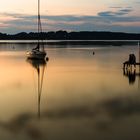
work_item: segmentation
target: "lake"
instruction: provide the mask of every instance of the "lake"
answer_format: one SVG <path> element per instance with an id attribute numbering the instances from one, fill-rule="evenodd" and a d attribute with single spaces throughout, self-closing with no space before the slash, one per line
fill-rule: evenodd
<path id="1" fill-rule="evenodd" d="M 139 94 L 140 86 L 140 71 L 138 65 L 135 70 L 130 71 L 130 69 L 123 71 L 123 62 L 127 60 L 130 53 L 134 53 L 139 60 L 138 51 L 138 46 L 112 46 L 72 45 L 46 46 L 46 50 L 49 57 L 49 62 L 35 62 L 26 60 L 26 51 L 33 48 L 34 44 L 7 43 L 0 43 L 0 76 L 1 80 L 0 85 L 0 139 L 7 140 L 30 140 L 34 139 L 41 140 L 103 140 L 140 140 L 140 135 L 139 131 L 140 127 L 140 92 Z M 94 50 L 95 55 L 92 54 Z"/>

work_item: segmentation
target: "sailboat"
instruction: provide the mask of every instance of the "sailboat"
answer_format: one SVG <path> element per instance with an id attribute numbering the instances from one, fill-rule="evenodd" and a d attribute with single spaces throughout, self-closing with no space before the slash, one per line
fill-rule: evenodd
<path id="1" fill-rule="evenodd" d="M 38 118 L 40 118 L 40 111 L 41 97 L 43 82 L 44 74 L 46 65 L 47 65 L 46 61 L 42 59 L 43 60 L 39 60 L 27 59 L 27 62 L 31 64 L 34 69 L 35 67 L 35 69 L 37 72 L 37 87 L 38 87 L 37 91 L 38 95 L 38 108 L 37 111 L 38 109 L 37 113 L 38 111 L 37 115 L 38 113 Z"/>
<path id="2" fill-rule="evenodd" d="M 42 32 L 41 18 L 40 15 L 40 0 L 38 0 L 38 41 L 37 46 L 30 51 L 27 52 L 27 58 L 30 59 L 45 60 L 45 59 L 48 60 L 48 57 L 46 57 L 47 54 L 44 48 L 43 40 L 42 39 L 41 41 L 39 36 Z"/>

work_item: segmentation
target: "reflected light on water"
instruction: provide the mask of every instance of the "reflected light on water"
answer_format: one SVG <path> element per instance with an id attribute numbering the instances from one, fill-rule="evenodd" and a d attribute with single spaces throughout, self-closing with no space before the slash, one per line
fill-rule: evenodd
<path id="1" fill-rule="evenodd" d="M 137 49 L 136 45 L 133 49 L 130 46 L 126 47 L 96 47 L 91 49 L 91 48 L 52 48 L 47 49 L 50 60 L 46 63 L 26 61 L 25 54 L 25 50 L 15 51 L 0 51 L 0 64 L 1 62 L 0 75 L 1 78 L 0 87 L 0 139 L 8 140 L 21 139 L 33 139 L 44 140 L 48 139 L 53 140 L 66 140 L 64 139 L 73 140 L 94 140 L 101 140 L 105 139 L 114 140 L 126 140 L 132 139 L 137 136 L 139 140 L 140 116 L 140 98 L 138 86 L 139 77 L 138 68 L 134 71 L 123 71 L 122 64 L 127 58 L 129 53 L 133 51 L 135 54 Z M 42 69 L 43 71 L 43 81 L 41 77 Z M 42 82 L 42 88 L 38 88 L 41 83 Z M 93 56 L 93 50 L 97 53 Z M 40 75 L 40 82 L 37 80 Z"/>

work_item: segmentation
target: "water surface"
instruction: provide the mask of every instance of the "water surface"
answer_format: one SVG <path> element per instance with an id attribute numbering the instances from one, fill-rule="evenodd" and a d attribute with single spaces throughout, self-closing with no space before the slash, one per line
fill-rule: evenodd
<path id="1" fill-rule="evenodd" d="M 42 62 L 34 62 L 26 60 L 26 51 L 33 47 L 34 44 L 11 44 L 0 44 L 0 76 L 1 80 L 0 85 L 0 139 L 9 140 L 22 139 L 31 140 L 33 139 L 44 140 L 102 140 L 106 139 L 111 140 L 139 140 L 140 136 L 139 132 L 140 126 L 140 92 L 139 94 L 140 84 L 139 67 L 131 71 L 123 71 L 122 67 L 122 63 L 127 60 L 130 53 L 135 53 L 138 59 L 138 46 L 108 46 L 104 47 L 98 46 L 79 46 L 81 45 L 73 46 L 72 45 L 66 46 L 59 46 L 55 47 L 47 46 L 46 49 L 50 60 L 46 63 Z M 43 77 L 42 89 L 38 87 L 38 80 L 41 81 L 41 77 Z M 92 54 L 94 50 L 95 55 Z"/>

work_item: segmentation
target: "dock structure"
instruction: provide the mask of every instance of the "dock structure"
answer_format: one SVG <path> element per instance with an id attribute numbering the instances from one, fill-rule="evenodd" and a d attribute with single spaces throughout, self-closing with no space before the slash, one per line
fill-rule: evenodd
<path id="1" fill-rule="evenodd" d="M 138 55 L 139 57 L 136 63 L 136 58 L 134 54 L 129 54 L 129 60 L 124 62 L 123 65 L 123 75 L 127 77 L 128 77 L 129 81 L 129 84 L 134 84 L 137 76 L 138 78 L 138 90 L 140 90 L 140 41 L 138 43 Z M 137 66 L 139 67 L 137 70 L 136 67 Z"/>
<path id="2" fill-rule="evenodd" d="M 139 62 L 134 65 L 139 65 L 140 67 L 140 63 Z"/>
<path id="3" fill-rule="evenodd" d="M 140 67 L 140 63 L 138 62 L 134 63 L 128 62 L 130 61 L 125 61 L 123 64 L 123 69 L 125 69 L 126 67 L 126 69 L 130 67 L 131 69 L 133 65 L 135 68 L 138 64 Z"/>
<path id="4" fill-rule="evenodd" d="M 124 69 L 129 67 L 132 68 L 133 64 L 135 68 L 138 64 L 139 68 L 139 72 L 140 71 L 140 40 L 138 43 L 138 51 L 139 61 L 138 59 L 139 62 L 136 62 L 136 56 L 132 53 L 133 54 L 129 54 L 129 60 L 124 62 L 123 65 L 123 67 Z"/>
<path id="5" fill-rule="evenodd" d="M 140 72 L 137 72 L 136 69 L 123 69 L 123 75 L 128 78 L 129 82 L 130 85 L 134 84 L 136 80 L 136 78 L 137 76 L 140 80 Z M 140 87 L 140 81 L 138 81 L 138 87 Z"/>
<path id="6" fill-rule="evenodd" d="M 123 63 L 123 67 L 124 69 L 129 67 L 132 68 L 132 66 L 136 67 L 138 65 L 140 68 L 140 63 L 138 62 L 134 63 L 128 62 L 130 61 L 126 61 Z"/>

